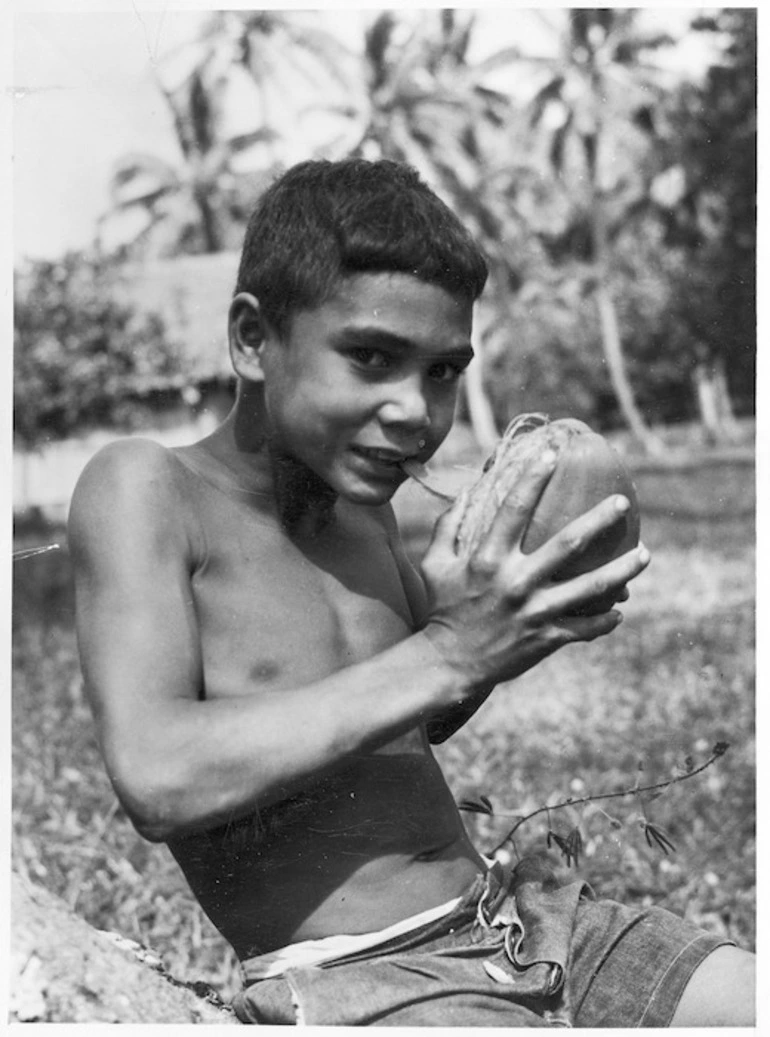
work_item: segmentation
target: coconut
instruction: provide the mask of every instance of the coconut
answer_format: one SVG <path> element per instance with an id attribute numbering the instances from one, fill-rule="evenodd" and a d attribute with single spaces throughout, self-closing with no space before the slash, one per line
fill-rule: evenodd
<path id="1" fill-rule="evenodd" d="M 557 454 L 556 467 L 535 508 L 521 544 L 523 553 L 531 553 L 576 518 L 610 495 L 623 494 L 632 506 L 609 528 L 593 539 L 582 553 L 553 575 L 555 580 L 564 580 L 592 570 L 633 548 L 639 543 L 640 525 L 639 504 L 632 479 L 621 459 L 606 439 L 575 419 L 550 420 L 542 414 L 523 414 L 512 421 L 468 493 L 457 537 L 458 552 L 463 556 L 471 555 L 487 535 L 503 502 L 530 468 L 549 449 Z"/>

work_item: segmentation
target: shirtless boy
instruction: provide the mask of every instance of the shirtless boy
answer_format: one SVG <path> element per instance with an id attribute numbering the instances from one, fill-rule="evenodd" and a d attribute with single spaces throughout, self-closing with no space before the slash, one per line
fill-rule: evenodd
<path id="1" fill-rule="evenodd" d="M 470 842 L 430 746 L 463 724 L 500 682 L 512 680 L 566 643 L 592 640 L 616 629 L 618 611 L 570 617 L 573 608 L 611 590 L 619 602 L 649 559 L 643 547 L 568 583 L 550 583 L 549 576 L 619 517 L 627 501 L 611 497 L 529 556 L 518 550 L 527 520 L 553 468 L 547 456 L 508 499 L 486 541 L 467 563 L 454 553 L 458 506 L 441 517 L 419 575 L 405 557 L 389 500 L 405 478 L 400 461 L 430 459 L 450 430 L 460 374 L 471 359 L 472 309 L 487 276 L 482 255 L 454 215 L 405 166 L 352 161 L 295 166 L 264 195 L 248 226 L 228 327 L 238 401 L 219 429 L 193 445 L 171 450 L 141 438 L 117 442 L 102 450 L 83 471 L 71 505 L 69 540 L 76 571 L 78 633 L 83 668 L 110 778 L 127 813 L 143 837 L 168 844 L 202 906 L 243 962 L 245 987 L 234 1003 L 240 1019 L 253 1022 L 368 1025 L 750 1025 L 753 1011 L 752 956 L 661 911 L 634 911 L 593 897 L 580 883 L 556 888 L 542 865 L 529 861 L 511 876 L 489 867 Z"/>

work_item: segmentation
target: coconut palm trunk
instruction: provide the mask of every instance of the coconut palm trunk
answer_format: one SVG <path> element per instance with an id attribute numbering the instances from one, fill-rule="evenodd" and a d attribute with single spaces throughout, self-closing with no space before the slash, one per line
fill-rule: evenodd
<path id="1" fill-rule="evenodd" d="M 648 427 L 637 405 L 627 373 L 615 304 L 609 287 L 599 279 L 595 291 L 595 295 L 599 316 L 603 352 L 612 386 L 625 422 L 635 438 L 644 448 L 646 453 L 659 456 L 664 450 L 662 442 Z"/>
<path id="2" fill-rule="evenodd" d="M 484 353 L 480 335 L 475 332 L 473 345 L 474 349 L 474 358 L 466 370 L 464 381 L 464 388 L 471 428 L 479 448 L 486 454 L 491 453 L 497 443 L 499 435 L 492 406 L 484 384 Z"/>
<path id="3" fill-rule="evenodd" d="M 602 137 L 602 96 L 597 84 L 594 91 L 595 107 L 595 131 L 582 137 L 582 141 L 590 195 L 590 221 L 595 277 L 594 294 L 598 311 L 602 348 L 613 390 L 626 425 L 647 454 L 659 457 L 665 450 L 663 443 L 648 427 L 637 404 L 627 371 L 616 307 L 609 281 L 611 250 L 608 239 L 604 203 L 598 181 L 598 152 Z"/>
<path id="4" fill-rule="evenodd" d="M 739 442 L 740 432 L 731 403 L 723 357 L 698 360 L 693 371 L 693 380 L 701 424 L 709 441 L 719 445 Z"/>

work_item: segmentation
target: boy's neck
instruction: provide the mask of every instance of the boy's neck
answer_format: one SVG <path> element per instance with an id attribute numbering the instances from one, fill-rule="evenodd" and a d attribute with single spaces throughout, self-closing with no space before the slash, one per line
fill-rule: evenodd
<path id="1" fill-rule="evenodd" d="M 274 499 L 280 522 L 289 534 L 317 536 L 331 521 L 337 496 L 335 491 L 302 462 L 277 450 L 271 441 L 261 417 L 263 410 L 253 398 L 246 407 L 240 397 L 232 412 L 216 430 L 203 441 L 211 454 L 228 469 L 242 490 Z"/>
<path id="2" fill-rule="evenodd" d="M 337 493 L 305 465 L 289 456 L 273 455 L 271 450 L 271 458 L 275 498 L 281 523 L 290 534 L 319 535 L 332 519 Z"/>

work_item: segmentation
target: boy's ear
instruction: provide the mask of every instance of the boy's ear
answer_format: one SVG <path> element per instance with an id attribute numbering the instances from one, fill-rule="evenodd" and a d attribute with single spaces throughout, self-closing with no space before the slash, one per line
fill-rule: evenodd
<path id="1" fill-rule="evenodd" d="M 266 339 L 271 333 L 270 328 L 263 316 L 259 302 L 255 296 L 242 291 L 233 298 L 229 308 L 228 331 L 230 356 L 234 370 L 239 377 L 248 381 L 263 381 L 262 355 Z"/>

